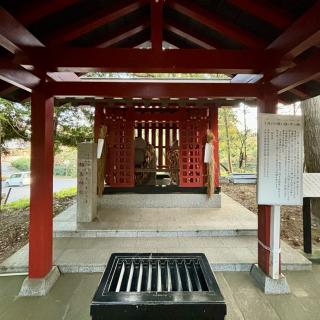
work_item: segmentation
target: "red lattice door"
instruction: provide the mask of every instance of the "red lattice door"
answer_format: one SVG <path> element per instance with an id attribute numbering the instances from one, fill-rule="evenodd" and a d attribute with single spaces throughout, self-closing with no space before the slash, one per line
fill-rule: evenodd
<path id="1" fill-rule="evenodd" d="M 181 187 L 202 187 L 204 184 L 204 150 L 205 138 L 207 126 L 207 121 L 202 118 L 199 119 L 195 118 L 182 121 L 179 125 L 179 151 L 179 179 Z"/>
<path id="2" fill-rule="evenodd" d="M 119 112 L 114 111 L 107 116 L 108 137 L 107 166 L 107 180 L 111 187 L 132 187 L 135 185 L 134 176 L 134 122 L 126 118 L 127 114 L 125 111 L 116 110 Z"/>

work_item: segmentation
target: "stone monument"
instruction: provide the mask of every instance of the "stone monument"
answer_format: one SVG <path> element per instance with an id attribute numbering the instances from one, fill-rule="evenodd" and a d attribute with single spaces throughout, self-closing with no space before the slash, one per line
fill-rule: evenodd
<path id="1" fill-rule="evenodd" d="M 97 143 L 80 143 L 78 146 L 78 166 L 77 175 L 78 179 L 77 188 L 77 222 L 83 223 L 84 222 L 91 222 L 97 215 Z"/>

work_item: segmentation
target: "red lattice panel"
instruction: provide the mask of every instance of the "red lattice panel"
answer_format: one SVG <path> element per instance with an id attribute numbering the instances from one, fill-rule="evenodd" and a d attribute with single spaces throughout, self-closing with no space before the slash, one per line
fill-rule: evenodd
<path id="1" fill-rule="evenodd" d="M 108 183 L 113 187 L 131 187 L 135 186 L 134 177 L 134 126 L 133 121 L 126 121 L 125 118 L 117 116 L 114 120 L 109 118 L 107 122 L 109 135 L 108 136 L 108 150 L 107 154 L 108 158 L 108 166 L 107 170 L 108 176 Z"/>
<path id="2" fill-rule="evenodd" d="M 180 187 L 202 187 L 204 184 L 204 166 L 203 162 L 204 150 L 204 142 L 207 125 L 206 121 L 193 119 L 193 120 L 182 121 L 179 128 L 180 144 L 179 165 L 180 169 L 179 173 Z"/>

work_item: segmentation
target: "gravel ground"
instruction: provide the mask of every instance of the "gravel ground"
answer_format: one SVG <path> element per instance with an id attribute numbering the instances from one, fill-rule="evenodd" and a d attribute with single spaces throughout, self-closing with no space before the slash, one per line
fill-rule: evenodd
<path id="1" fill-rule="evenodd" d="M 295 248 L 303 248 L 303 231 L 302 208 L 301 206 L 281 206 L 281 239 L 286 241 L 290 245 Z M 238 185 L 230 183 L 222 183 L 221 187 L 223 192 L 232 198 L 240 203 L 248 209 L 253 212 L 257 214 L 256 193 L 256 185 Z M 313 245 L 320 249 L 320 219 L 316 217 L 312 217 L 312 233 Z"/>
<path id="2" fill-rule="evenodd" d="M 4 210 L 0 212 L 0 263 L 22 247 L 28 242 L 29 214 L 29 208 L 19 210 Z M 69 197 L 64 199 L 54 200 L 54 217 L 61 212 L 75 201 L 73 197 Z"/>

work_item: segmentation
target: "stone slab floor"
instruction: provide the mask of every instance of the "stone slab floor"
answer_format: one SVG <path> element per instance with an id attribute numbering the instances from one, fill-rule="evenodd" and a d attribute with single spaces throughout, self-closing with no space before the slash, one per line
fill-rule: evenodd
<path id="1" fill-rule="evenodd" d="M 288 295 L 274 296 L 266 296 L 260 290 L 247 272 L 217 272 L 216 277 L 227 304 L 228 311 L 227 320 L 267 320 L 271 319 L 292 320 L 315 320 L 320 319 L 320 265 L 313 265 L 313 271 L 290 272 L 286 274 L 292 293 Z M 99 281 L 101 274 L 69 274 L 61 276 L 47 297 L 17 297 L 20 288 L 24 277 L 18 276 L 0 277 L 0 320 L 26 320 L 30 319 L 37 320 L 51 320 L 55 319 L 74 320 L 90 319 L 89 312 L 90 303 Z"/>
<path id="2" fill-rule="evenodd" d="M 54 218 L 54 233 L 80 230 L 156 230 L 160 231 L 185 230 L 257 230 L 257 216 L 239 203 L 222 193 L 222 208 L 129 208 L 131 209 L 121 208 L 114 209 L 108 208 L 100 208 L 99 213 L 99 217 L 96 221 L 89 223 L 82 223 L 77 226 L 76 219 L 76 204 L 72 206 Z"/>

